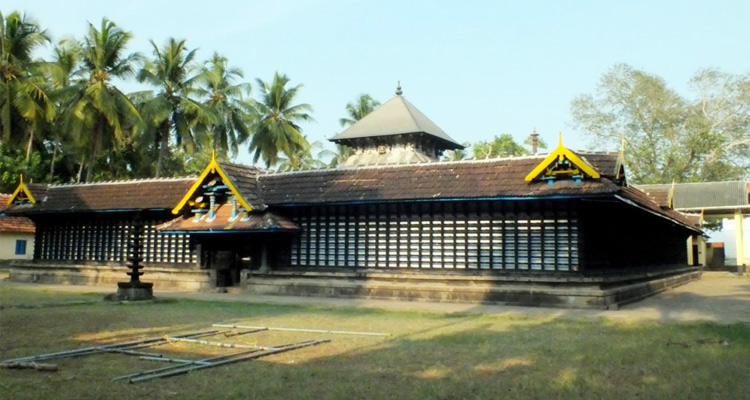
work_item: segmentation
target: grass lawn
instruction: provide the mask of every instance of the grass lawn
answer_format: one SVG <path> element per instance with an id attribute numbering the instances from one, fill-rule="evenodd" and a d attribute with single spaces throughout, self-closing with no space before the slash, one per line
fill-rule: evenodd
<path id="1" fill-rule="evenodd" d="M 198 331 L 220 322 L 256 325 L 389 332 L 391 337 L 375 337 L 283 332 L 266 332 L 228 338 L 216 336 L 204 339 L 250 344 L 269 345 L 329 337 L 330 343 L 259 359 L 136 384 L 110 380 L 116 376 L 164 365 L 127 355 L 104 354 L 49 361 L 58 364 L 59 372 L 0 369 L 0 399 L 183 399 L 187 398 L 248 399 L 532 399 L 571 398 L 619 399 L 679 399 L 746 398 L 750 392 L 750 326 L 743 324 L 724 325 L 709 323 L 628 323 L 597 319 L 522 318 L 460 314 L 438 314 L 351 309 L 178 300 L 143 304 L 77 303 L 99 299 L 102 295 L 79 295 L 0 287 L 0 359 L 10 358 L 180 332 Z M 141 350 L 159 352 L 181 358 L 194 358 L 237 351 L 182 343 Z"/>

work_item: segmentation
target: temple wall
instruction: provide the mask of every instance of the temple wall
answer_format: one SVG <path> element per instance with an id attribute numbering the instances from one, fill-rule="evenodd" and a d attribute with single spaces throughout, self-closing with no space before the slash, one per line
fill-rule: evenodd
<path id="1" fill-rule="evenodd" d="M 36 232 L 36 242 L 34 248 L 34 260 L 45 261 L 107 262 L 125 264 L 129 255 L 128 243 L 134 221 L 132 214 L 106 215 L 91 213 L 83 213 L 73 216 L 35 216 Z M 197 260 L 192 239 L 187 234 L 163 234 L 156 231 L 156 226 L 167 220 L 156 213 L 144 217 L 143 255 L 145 264 L 195 264 Z"/>
<path id="2" fill-rule="evenodd" d="M 572 272 L 578 269 L 579 259 L 577 218 L 573 201 L 464 201 L 460 202 L 434 202 L 388 203 L 361 205 L 319 206 L 294 209 L 293 219 L 301 228 L 301 233 L 291 245 L 290 264 L 294 267 L 449 269 L 482 270 L 544 271 Z"/>

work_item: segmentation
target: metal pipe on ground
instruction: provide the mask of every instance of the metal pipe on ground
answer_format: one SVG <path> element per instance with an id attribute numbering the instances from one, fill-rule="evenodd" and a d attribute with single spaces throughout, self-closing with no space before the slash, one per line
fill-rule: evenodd
<path id="1" fill-rule="evenodd" d="M 158 357 L 143 356 L 139 358 L 144 360 L 168 362 L 186 364 L 190 364 L 194 363 L 199 364 L 206 364 L 208 363 L 203 361 L 197 360 L 192 360 L 182 359 L 170 358 L 162 356 Z"/>
<path id="2" fill-rule="evenodd" d="M 226 337 L 230 337 L 248 334 L 254 333 L 262 331 L 266 331 L 269 329 L 265 328 L 260 328 L 256 329 L 253 329 L 244 331 L 236 332 L 228 332 L 224 333 L 225 338 Z"/>
<path id="3" fill-rule="evenodd" d="M 260 352 L 261 350 L 254 349 L 252 350 L 243 351 L 231 354 L 212 357 L 199 360 L 190 361 L 190 364 L 195 364 L 208 363 L 254 353 Z M 133 373 L 116 377 L 111 380 L 114 381 L 136 377 L 170 370 L 183 367 L 185 365 L 175 365 L 149 370 Z M 314 340 L 309 340 L 301 343 L 309 343 L 314 342 Z M 289 345 L 282 345 L 278 348 Z"/>
<path id="4" fill-rule="evenodd" d="M 216 327 L 238 329 L 251 329 L 275 331 L 309 332 L 312 333 L 341 334 L 359 335 L 378 336 L 389 336 L 392 335 L 388 333 L 372 332 L 351 331 L 333 330 L 313 329 L 301 328 L 273 327 L 250 326 L 229 324 L 212 324 L 212 327 Z"/>
<path id="5" fill-rule="evenodd" d="M 166 339 L 170 341 L 183 342 L 200 344 L 231 348 L 248 349 L 264 350 L 275 349 L 275 347 L 248 345 L 229 343 L 188 338 L 167 337 Z"/>
<path id="6" fill-rule="evenodd" d="M 72 357 L 107 352 L 114 349 L 125 350 L 130 350 L 138 348 L 154 346 L 156 342 L 161 342 L 168 343 L 164 337 L 156 337 L 154 338 L 149 338 L 100 346 L 95 346 L 71 350 L 43 354 L 12 359 L 2 361 L 0 364 L 25 361 L 37 361 L 54 359 Z M 198 335 L 204 336 L 210 333 L 215 334 L 219 331 L 213 330 L 180 335 L 175 337 L 194 337 Z"/>
<path id="7" fill-rule="evenodd" d="M 129 379 L 130 383 L 142 382 L 158 378 L 169 377 L 186 373 L 197 370 L 215 367 L 252 359 L 256 359 L 264 356 L 276 354 L 301 348 L 329 342 L 331 340 L 325 339 L 297 343 L 284 346 L 280 346 L 275 349 L 252 353 L 242 356 L 235 357 L 202 365 L 197 364 L 185 365 L 181 365 L 171 370 L 142 376 Z"/>

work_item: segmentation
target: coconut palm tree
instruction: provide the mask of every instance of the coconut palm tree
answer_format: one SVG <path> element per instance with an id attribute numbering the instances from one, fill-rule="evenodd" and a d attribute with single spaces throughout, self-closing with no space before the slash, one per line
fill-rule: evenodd
<path id="1" fill-rule="evenodd" d="M 370 113 L 376 108 L 382 104 L 379 101 L 375 100 L 368 94 L 361 94 L 358 98 L 353 101 L 348 103 L 345 107 L 349 117 L 339 119 L 339 122 L 342 127 L 346 127 L 352 125 L 363 118 Z"/>
<path id="2" fill-rule="evenodd" d="M 37 23 L 25 15 L 14 12 L 6 17 L 0 14 L 0 125 L 2 125 L 2 143 L 9 144 L 12 140 L 17 144 L 26 141 L 26 160 L 30 158 L 32 146 L 36 134 L 42 127 L 43 123 L 54 117 L 55 109 L 49 95 L 49 88 L 41 73 L 42 62 L 32 61 L 32 52 L 39 46 L 49 41 L 49 37 L 42 31 Z M 22 137 L 18 132 L 24 132 L 26 137 Z"/>
<path id="3" fill-rule="evenodd" d="M 333 156 L 332 152 L 326 149 L 320 141 L 316 141 L 311 143 L 309 148 L 298 148 L 297 153 L 294 157 L 279 157 L 277 167 L 278 171 L 289 171 L 303 169 L 313 169 L 326 167 L 326 163 L 320 160 Z"/>
<path id="4" fill-rule="evenodd" d="M 104 17 L 98 30 L 93 24 L 89 24 L 88 34 L 80 45 L 82 66 L 77 73 L 82 79 L 74 84 L 75 95 L 72 100 L 68 114 L 71 131 L 79 133 L 79 139 L 88 144 L 90 149 L 88 165 L 85 180 L 90 180 L 99 154 L 104 146 L 112 146 L 123 140 L 127 130 L 134 130 L 143 123 L 138 110 L 128 97 L 112 83 L 115 78 L 126 79 L 135 76 L 136 64 L 141 61 L 138 53 L 125 54 L 126 47 L 132 36 L 130 32 L 123 31 L 113 22 Z"/>
<path id="5" fill-rule="evenodd" d="M 68 40 L 63 40 L 54 46 L 52 59 L 45 71 L 46 78 L 52 87 L 51 95 L 56 107 L 61 110 L 65 108 L 65 105 L 70 103 L 75 93 L 72 83 L 80 61 L 80 49 L 75 43 Z M 66 116 L 62 113 L 57 113 L 51 124 L 51 128 L 46 138 L 46 143 L 52 152 L 50 164 L 50 181 L 54 181 L 58 152 L 63 157 L 67 155 L 79 159 L 84 150 L 74 143 L 73 138 L 64 122 Z"/>
<path id="6" fill-rule="evenodd" d="M 195 95 L 205 99 L 203 104 L 211 114 L 211 120 L 204 129 L 213 148 L 221 155 L 226 155 L 230 150 L 232 155 L 236 155 L 240 145 L 246 142 L 250 135 L 249 126 L 253 119 L 254 110 L 249 100 L 244 97 L 249 96 L 251 88 L 248 83 L 236 83 L 237 80 L 243 78 L 243 72 L 238 68 L 229 68 L 227 58 L 215 53 L 211 59 L 207 61 L 198 78 L 199 85 L 195 90 Z"/>
<path id="7" fill-rule="evenodd" d="M 348 103 L 345 107 L 349 117 L 339 119 L 339 122 L 342 127 L 350 126 L 363 118 L 370 113 L 376 108 L 382 104 L 379 101 L 375 100 L 368 94 L 362 94 L 356 99 Z M 352 148 L 340 144 L 336 144 L 336 150 L 332 152 L 334 155 L 329 162 L 329 166 L 334 167 L 352 155 Z"/>
<path id="8" fill-rule="evenodd" d="M 195 69 L 192 64 L 196 50 L 187 50 L 184 39 L 180 42 L 170 37 L 162 50 L 151 40 L 154 58 L 145 64 L 143 68 L 138 74 L 137 79 L 160 89 L 157 93 L 150 93 L 150 99 L 146 102 L 141 110 L 146 124 L 146 131 L 152 137 L 158 153 L 155 174 L 158 178 L 161 174 L 163 160 L 167 157 L 172 135 L 177 145 L 182 145 L 190 154 L 195 150 L 196 140 L 194 134 L 194 128 L 199 123 L 209 124 L 209 116 L 204 106 L 192 97 L 192 90 L 196 82 L 197 75 L 193 75 Z"/>
<path id="9" fill-rule="evenodd" d="M 311 147 L 301 132 L 301 128 L 298 123 L 304 121 L 315 121 L 307 112 L 312 112 L 312 107 L 308 104 L 293 104 L 295 98 L 302 86 L 301 84 L 287 89 L 286 86 L 289 82 L 289 77 L 275 73 L 273 80 L 270 84 L 259 79 L 256 80 L 261 92 L 260 102 L 255 103 L 258 114 L 250 145 L 250 151 L 254 153 L 253 158 L 255 163 L 262 157 L 267 167 L 269 167 L 278 161 L 279 152 L 283 152 L 293 163 L 295 158 Z"/>

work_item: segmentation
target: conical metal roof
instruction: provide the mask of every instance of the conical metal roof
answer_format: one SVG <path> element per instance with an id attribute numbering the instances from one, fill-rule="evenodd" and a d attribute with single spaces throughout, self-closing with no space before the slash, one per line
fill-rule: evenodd
<path id="1" fill-rule="evenodd" d="M 396 135 L 423 133 L 434 137 L 443 142 L 443 146 L 447 149 L 460 149 L 464 147 L 449 136 L 432 121 L 401 95 L 397 95 L 379 107 L 344 131 L 328 140 L 335 142 L 344 142 L 355 139 Z"/>

